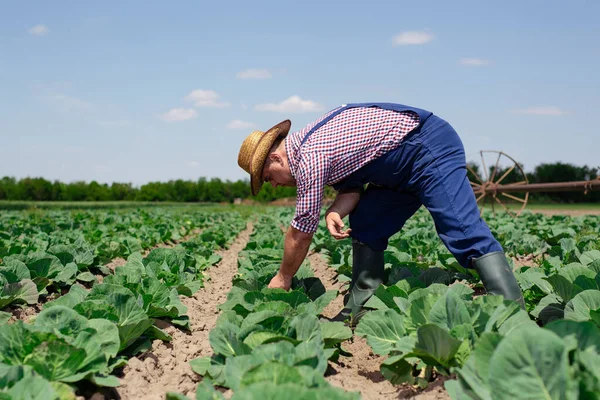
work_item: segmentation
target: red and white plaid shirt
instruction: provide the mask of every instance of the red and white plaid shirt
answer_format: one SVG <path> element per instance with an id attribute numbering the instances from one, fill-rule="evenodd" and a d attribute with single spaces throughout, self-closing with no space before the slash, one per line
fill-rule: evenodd
<path id="1" fill-rule="evenodd" d="M 301 142 L 309 131 L 317 124 L 339 108 L 334 109 L 299 131 L 289 134 L 285 141 L 286 150 L 292 174 L 297 181 L 297 197 L 296 212 L 291 224 L 294 228 L 307 233 L 316 231 L 319 223 L 324 187 L 339 182 L 365 165 L 400 145 L 404 137 L 419 125 L 419 116 L 412 111 L 400 112 L 371 107 L 359 107 L 345 110 L 316 130 L 301 147 Z"/>

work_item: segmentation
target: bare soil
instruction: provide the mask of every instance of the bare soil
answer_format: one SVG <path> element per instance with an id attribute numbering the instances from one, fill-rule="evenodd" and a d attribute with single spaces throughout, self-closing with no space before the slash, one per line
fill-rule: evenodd
<path id="1" fill-rule="evenodd" d="M 328 382 L 347 391 L 360 392 L 363 400 L 411 399 L 422 400 L 450 400 L 449 396 L 443 387 L 443 377 L 440 377 L 430 384 L 427 389 L 421 390 L 408 385 L 395 386 L 384 378 L 380 371 L 380 365 L 386 358 L 374 354 L 364 338 L 355 337 L 341 346 L 347 352 L 352 354 L 348 357 L 341 355 L 337 363 L 330 363 L 328 376 L 326 378 Z M 327 290 L 340 290 L 344 285 L 336 280 L 336 272 L 330 268 L 322 255 L 314 253 L 308 257 L 316 277 L 320 278 L 323 284 Z M 343 307 L 343 295 L 339 295 L 323 312 L 324 316 L 330 318 L 336 315 Z"/>
<path id="2" fill-rule="evenodd" d="M 232 279 L 237 270 L 237 255 L 245 247 L 253 228 L 250 222 L 246 229 L 240 233 L 228 250 L 219 252 L 223 258 L 219 263 L 206 271 L 205 287 L 201 289 L 191 297 L 182 297 L 182 301 L 188 308 L 187 314 L 190 319 L 190 333 L 166 324 L 160 327 L 172 336 L 172 341 L 167 343 L 157 340 L 153 342 L 152 349 L 142 355 L 130 359 L 128 364 L 124 369 L 120 387 L 116 391 L 120 399 L 163 400 L 167 392 L 177 392 L 193 397 L 198 383 L 201 379 L 190 367 L 189 361 L 198 357 L 209 356 L 213 353 L 209 343 L 209 331 L 215 327 L 219 311 L 216 307 L 225 301 L 232 284 Z"/>

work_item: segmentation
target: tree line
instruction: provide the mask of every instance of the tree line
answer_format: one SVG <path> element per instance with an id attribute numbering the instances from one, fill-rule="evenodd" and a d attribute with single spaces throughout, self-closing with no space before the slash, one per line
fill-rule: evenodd
<path id="1" fill-rule="evenodd" d="M 295 197 L 296 193 L 295 188 L 278 187 L 274 188 L 266 183 L 257 197 L 252 197 L 250 193 L 250 185 L 248 180 L 229 181 L 216 178 L 200 178 L 196 181 L 186 180 L 173 180 L 166 182 L 151 182 L 137 187 L 129 183 L 99 183 L 95 181 L 87 182 L 80 181 L 69 183 L 48 180 L 43 178 L 25 178 L 17 180 L 13 177 L 4 176 L 0 181 L 0 200 L 35 201 L 116 201 L 181 202 L 232 202 L 236 199 L 244 199 L 251 198 L 262 202 L 266 202 L 282 198 Z M 596 179 L 598 175 L 598 169 L 558 162 L 538 165 L 527 177 L 530 183 L 560 182 Z M 600 191 L 586 193 L 578 192 L 531 193 L 530 199 L 540 201 L 548 201 L 560 203 L 600 202 Z M 505 184 L 519 181 L 524 177 L 512 171 L 501 182 Z M 496 177 L 501 177 L 509 168 L 496 170 Z M 478 166 L 470 162 L 472 169 L 480 175 Z M 473 175 L 469 173 L 470 180 L 475 181 Z M 333 191 L 327 191 L 326 195 L 331 195 Z M 488 176 L 492 175 L 491 167 Z"/>
<path id="2" fill-rule="evenodd" d="M 79 181 L 68 183 L 57 181 L 50 181 L 41 177 L 17 179 L 5 176 L 0 181 L 0 200 L 31 201 L 127 201 L 170 202 L 233 202 L 236 198 L 245 199 L 250 197 L 250 186 L 249 181 L 245 180 L 232 181 L 215 178 L 210 179 L 200 178 L 196 181 L 186 180 L 173 180 L 166 182 L 151 182 L 137 187 L 129 183 L 117 183 L 107 184 L 94 181 L 88 182 Z M 266 185 L 255 200 L 266 202 L 281 198 L 295 196 L 295 188 L 273 187 Z"/>

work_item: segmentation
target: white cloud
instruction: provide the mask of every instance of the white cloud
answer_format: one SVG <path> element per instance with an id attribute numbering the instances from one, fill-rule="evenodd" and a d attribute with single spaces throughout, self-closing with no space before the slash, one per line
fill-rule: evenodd
<path id="1" fill-rule="evenodd" d="M 191 119 L 196 118 L 198 114 L 194 109 L 175 108 L 170 110 L 166 113 L 159 116 L 161 120 L 169 122 L 176 121 L 183 121 Z"/>
<path id="2" fill-rule="evenodd" d="M 96 172 L 104 172 L 109 171 L 109 168 L 105 165 L 96 165 L 95 168 Z"/>
<path id="3" fill-rule="evenodd" d="M 283 101 L 279 103 L 272 103 L 260 104 L 255 107 L 256 110 L 261 111 L 266 111 L 286 113 L 295 113 L 312 112 L 321 111 L 323 108 L 323 106 L 313 101 L 307 100 L 303 100 L 298 96 L 294 95 Z"/>
<path id="4" fill-rule="evenodd" d="M 203 90 L 197 89 L 189 93 L 184 99 L 188 101 L 193 102 L 196 107 L 211 107 L 216 108 L 227 107 L 231 105 L 226 102 L 221 102 L 218 100 L 219 96 L 215 91 L 209 90 Z"/>
<path id="5" fill-rule="evenodd" d="M 568 114 L 568 112 L 557 107 L 553 106 L 545 106 L 543 107 L 531 107 L 517 110 L 513 110 L 513 113 L 518 114 L 528 115 L 549 116 L 560 116 Z"/>
<path id="6" fill-rule="evenodd" d="M 49 30 L 46 26 L 42 24 L 38 24 L 30 28 L 28 31 L 31 35 L 36 36 L 44 36 L 48 34 Z"/>
<path id="7" fill-rule="evenodd" d="M 231 120 L 227 125 L 227 129 L 252 129 L 256 127 L 255 123 L 238 120 Z"/>
<path id="8" fill-rule="evenodd" d="M 434 35 L 430 33 L 421 31 L 407 31 L 399 34 L 393 37 L 393 46 L 404 45 L 421 45 L 430 42 L 434 39 Z"/>
<path id="9" fill-rule="evenodd" d="M 92 108 L 91 104 L 79 98 L 59 93 L 56 93 L 44 96 L 43 97 L 46 101 L 54 106 L 63 112 L 79 111 L 83 111 L 88 110 Z"/>
<path id="10" fill-rule="evenodd" d="M 481 66 L 485 66 L 490 64 L 490 61 L 485 59 L 475 58 L 464 58 L 460 60 L 460 64 L 467 66 L 474 66 L 476 67 Z"/>
<path id="11" fill-rule="evenodd" d="M 248 69 L 238 73 L 236 76 L 239 79 L 268 79 L 272 77 L 271 72 L 267 69 Z"/>
<path id="12" fill-rule="evenodd" d="M 188 161 L 187 164 L 188 167 L 195 168 L 199 166 L 200 164 L 199 162 L 195 161 Z"/>

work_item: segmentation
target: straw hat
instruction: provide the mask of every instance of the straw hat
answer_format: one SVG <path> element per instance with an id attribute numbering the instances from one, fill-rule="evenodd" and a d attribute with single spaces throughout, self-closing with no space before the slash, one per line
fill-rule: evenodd
<path id="1" fill-rule="evenodd" d="M 262 175 L 262 171 L 267 157 L 272 146 L 278 137 L 286 137 L 291 127 L 291 120 L 284 120 L 265 132 L 259 131 L 253 131 L 244 141 L 241 146 L 238 157 L 238 165 L 243 169 L 250 174 L 251 180 L 251 189 L 254 196 L 258 194 L 263 184 Z"/>

